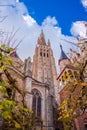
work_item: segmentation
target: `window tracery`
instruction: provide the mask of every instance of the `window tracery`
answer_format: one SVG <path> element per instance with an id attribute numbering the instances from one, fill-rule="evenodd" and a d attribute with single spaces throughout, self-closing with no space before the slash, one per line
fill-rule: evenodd
<path id="1" fill-rule="evenodd" d="M 33 97 L 32 106 L 32 110 L 33 110 L 36 117 L 40 117 L 41 119 L 41 96 L 40 92 L 36 89 L 33 89 L 32 91 Z"/>

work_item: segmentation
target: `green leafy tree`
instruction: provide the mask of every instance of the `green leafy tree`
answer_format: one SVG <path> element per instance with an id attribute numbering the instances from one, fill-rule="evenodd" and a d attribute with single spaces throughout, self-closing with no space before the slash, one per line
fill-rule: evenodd
<path id="1" fill-rule="evenodd" d="M 16 130 L 16 129 L 23 130 L 27 130 L 32 129 L 34 123 L 34 119 L 33 112 L 27 108 L 27 105 L 25 103 L 25 95 L 26 95 L 25 91 L 18 88 L 16 83 L 18 82 L 13 78 L 11 74 L 8 70 L 8 66 L 12 66 L 13 64 L 12 60 L 10 54 L 9 56 L 10 52 L 14 49 L 8 47 L 4 44 L 3 43 L 0 47 L 0 117 L 2 118 L 1 125 L 3 130 L 5 129 L 9 130 L 7 129 Z M 17 92 L 21 95 L 22 101 L 18 102 L 15 98 L 16 92 Z"/>

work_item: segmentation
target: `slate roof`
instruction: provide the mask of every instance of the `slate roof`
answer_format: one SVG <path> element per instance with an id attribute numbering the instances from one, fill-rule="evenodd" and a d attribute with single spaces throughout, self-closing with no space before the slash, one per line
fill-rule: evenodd
<path id="1" fill-rule="evenodd" d="M 63 50 L 62 45 L 60 45 L 61 50 L 61 54 L 59 60 L 65 59 L 69 59 Z"/>

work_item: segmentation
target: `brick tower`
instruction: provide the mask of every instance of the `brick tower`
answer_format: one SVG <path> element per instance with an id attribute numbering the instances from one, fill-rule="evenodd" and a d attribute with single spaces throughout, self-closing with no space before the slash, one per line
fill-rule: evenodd
<path id="1" fill-rule="evenodd" d="M 32 77 L 37 80 L 40 81 L 40 82 L 46 84 L 44 83 L 48 84 L 49 88 L 49 90 L 46 94 L 45 92 L 46 95 L 46 99 L 44 103 L 45 108 L 47 109 L 45 109 L 46 121 L 45 119 L 46 125 L 45 123 L 46 127 L 46 130 L 52 130 L 54 129 L 53 122 L 53 99 L 55 95 L 55 89 L 57 85 L 57 83 L 56 79 L 57 75 L 55 63 L 52 50 L 51 47 L 49 39 L 47 45 L 44 37 L 44 35 L 43 30 L 42 30 L 37 42 L 37 44 L 35 50 L 35 54 L 33 58 L 32 71 Z M 42 93 L 44 93 L 44 91 L 41 88 L 41 91 L 43 91 Z M 39 89 L 40 91 L 40 88 L 36 88 Z M 43 99 L 45 98 L 44 96 Z"/>
<path id="2" fill-rule="evenodd" d="M 51 48 L 50 42 L 49 39 L 47 45 L 44 37 L 43 30 L 42 30 L 39 38 L 38 39 L 35 51 L 35 54 L 33 58 L 32 73 L 32 75 L 33 77 L 41 82 L 50 84 L 51 93 L 54 94 L 55 88 L 54 86 L 56 85 L 56 79 L 57 73 L 56 69 L 55 62 L 53 55 L 53 52 Z"/>

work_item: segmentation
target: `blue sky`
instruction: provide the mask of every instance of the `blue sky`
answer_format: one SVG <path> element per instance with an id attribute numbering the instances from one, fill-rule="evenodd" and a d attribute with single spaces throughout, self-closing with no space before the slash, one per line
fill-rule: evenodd
<path id="1" fill-rule="evenodd" d="M 66 54 L 70 51 L 70 47 L 74 50 L 78 49 L 73 45 L 66 41 L 70 41 L 77 44 L 78 44 L 76 38 L 78 35 L 83 38 L 87 37 L 86 35 L 87 29 L 84 24 L 87 20 L 87 0 L 0 0 L 0 5 L 8 5 L 6 6 L 0 6 L 0 21 L 2 21 L 3 17 L 5 18 L 3 22 L 0 22 L 0 28 L 1 32 L 5 32 L 2 34 L 0 34 L 0 43 L 8 43 L 10 38 L 11 40 L 10 45 L 12 47 L 16 47 L 18 43 L 22 40 L 21 44 L 17 47 L 17 52 L 19 56 L 22 60 L 30 56 L 33 61 L 33 57 L 38 38 L 41 32 L 41 29 L 43 29 L 46 41 L 50 39 L 52 49 L 54 54 L 56 66 L 58 66 L 58 60 L 60 57 L 60 45 L 61 43 Z M 16 36 L 11 39 L 11 37 L 15 31 L 17 31 Z"/>
<path id="2" fill-rule="evenodd" d="M 20 0 L 20 2 L 24 2 L 24 3 L 28 9 L 28 12 L 29 10 L 31 16 L 41 25 L 43 21 L 47 16 L 51 16 L 51 17 L 55 16 L 58 21 L 59 26 L 62 28 L 62 33 L 66 35 L 71 35 L 70 30 L 71 27 L 73 22 L 78 21 L 87 21 L 87 13 L 82 5 L 81 1 L 79 0 Z"/>

